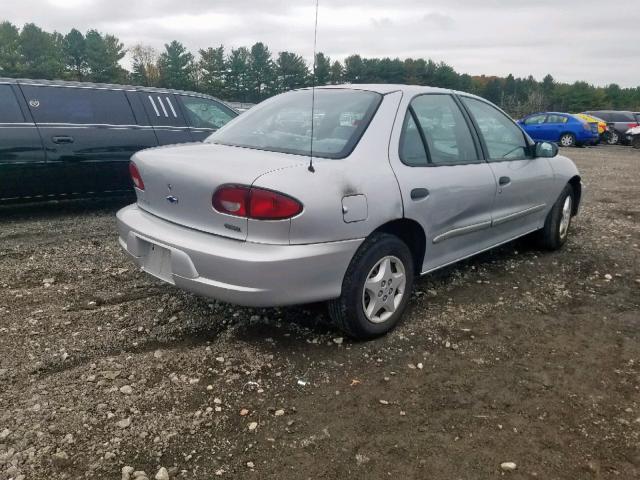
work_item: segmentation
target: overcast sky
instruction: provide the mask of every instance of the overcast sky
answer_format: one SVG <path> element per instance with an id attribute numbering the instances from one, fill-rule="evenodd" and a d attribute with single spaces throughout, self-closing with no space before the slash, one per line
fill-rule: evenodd
<path id="1" fill-rule="evenodd" d="M 549 72 L 559 81 L 585 80 L 598 85 L 617 83 L 623 86 L 640 86 L 640 1 L 563 0 L 320 0 L 318 50 L 340 60 L 354 52 L 363 56 L 420 57 L 448 63 L 461 73 L 527 76 L 531 74 L 540 79 Z M 46 29 L 65 33 L 74 26 L 84 32 L 91 27 L 118 36 L 128 47 L 140 42 L 162 49 L 164 44 L 176 38 L 194 52 L 201 48 L 223 44 L 227 47 L 249 46 L 257 41 L 265 42 L 274 53 L 288 49 L 312 59 L 315 0 L 1 0 L 0 17 L 19 25 L 31 21 Z"/>

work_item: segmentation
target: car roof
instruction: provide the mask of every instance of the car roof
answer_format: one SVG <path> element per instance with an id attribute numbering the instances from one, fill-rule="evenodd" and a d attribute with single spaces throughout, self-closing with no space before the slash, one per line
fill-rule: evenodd
<path id="1" fill-rule="evenodd" d="M 584 112 L 589 114 L 592 113 L 596 114 L 597 113 L 633 113 L 632 111 L 618 110 L 589 110 L 589 111 Z"/>
<path id="2" fill-rule="evenodd" d="M 467 92 L 435 87 L 418 85 L 396 84 L 340 84 L 338 85 L 326 85 L 315 87 L 318 89 L 342 89 L 363 90 L 375 92 L 379 93 L 383 95 L 399 91 L 411 95 L 427 93 L 453 93 L 482 99 L 481 98 Z M 305 88 L 309 89 L 310 87 Z"/>
<path id="3" fill-rule="evenodd" d="M 179 90 L 166 88 L 151 87 L 127 85 L 102 83 L 72 81 L 52 80 L 13 78 L 6 78 L 0 77 L 0 84 L 14 84 L 40 86 L 49 86 L 72 87 L 98 89 L 132 91 L 154 92 L 161 93 L 169 93 L 208 98 L 215 100 L 222 103 L 233 110 L 235 110 L 225 102 L 217 98 L 207 94 L 190 91 Z"/>

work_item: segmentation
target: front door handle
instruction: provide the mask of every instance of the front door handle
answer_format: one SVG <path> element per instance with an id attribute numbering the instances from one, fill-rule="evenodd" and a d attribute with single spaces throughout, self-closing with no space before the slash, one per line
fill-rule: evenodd
<path id="1" fill-rule="evenodd" d="M 503 176 L 499 178 L 499 185 L 502 186 L 508 185 L 511 181 L 510 177 L 504 176 Z"/>
<path id="2" fill-rule="evenodd" d="M 70 144 L 74 142 L 74 138 L 70 136 L 53 136 L 52 138 L 52 142 L 58 144 Z"/>
<path id="3" fill-rule="evenodd" d="M 411 190 L 410 196 L 412 200 L 417 201 L 426 198 L 429 194 L 429 190 L 425 188 L 416 188 Z"/>

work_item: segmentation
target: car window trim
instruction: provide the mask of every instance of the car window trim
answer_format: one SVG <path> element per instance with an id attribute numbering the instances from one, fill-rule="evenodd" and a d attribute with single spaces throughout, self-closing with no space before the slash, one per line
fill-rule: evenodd
<path id="1" fill-rule="evenodd" d="M 427 157 L 427 164 L 423 165 L 412 165 L 405 162 L 400 153 L 401 144 L 404 134 L 404 119 L 403 121 L 399 144 L 398 145 L 398 156 L 402 164 L 408 167 L 414 168 L 447 167 L 452 166 L 473 165 L 487 162 L 486 161 L 477 141 L 475 132 L 469 122 L 470 120 L 467 116 L 466 111 L 461 106 L 461 102 L 458 101 L 455 94 L 444 92 L 429 92 L 417 94 L 410 98 L 407 109 L 407 113 L 411 112 L 414 121 L 419 131 L 421 140 Z M 463 161 L 451 163 L 433 163 L 426 139 L 423 129 L 413 108 L 412 103 L 416 98 L 424 96 L 433 96 L 436 95 L 443 95 L 451 97 L 454 103 L 458 108 L 464 120 L 473 142 L 477 158 L 475 161 Z"/>
<path id="2" fill-rule="evenodd" d="M 491 163 L 497 163 L 511 161 L 531 160 L 535 158 L 535 156 L 531 155 L 531 148 L 533 145 L 530 141 L 525 131 L 507 114 L 498 107 L 487 101 L 481 98 L 469 95 L 462 95 L 458 94 L 460 102 L 469 115 L 476 133 L 480 141 L 485 161 Z M 492 159 L 489 154 L 489 151 L 484 138 L 476 121 L 472 114 L 464 103 L 463 98 L 467 98 L 481 102 L 489 106 L 505 116 L 519 129 L 523 136 L 525 143 L 527 156 L 523 159 L 509 159 L 505 158 L 499 159 Z"/>

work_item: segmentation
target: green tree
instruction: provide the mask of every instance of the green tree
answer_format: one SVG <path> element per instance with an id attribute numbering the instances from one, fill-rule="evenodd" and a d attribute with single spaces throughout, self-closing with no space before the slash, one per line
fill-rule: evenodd
<path id="1" fill-rule="evenodd" d="M 183 44 L 175 40 L 169 44 L 165 44 L 165 51 L 160 56 L 158 66 L 159 64 L 161 86 L 178 89 L 189 89 L 193 87 L 194 59 L 193 55 L 185 48 Z"/>
<path id="2" fill-rule="evenodd" d="M 271 54 L 268 48 L 262 42 L 258 42 L 251 47 L 248 64 L 249 96 L 250 101 L 259 102 L 265 99 L 272 93 L 274 84 L 274 64 L 271 58 Z"/>
<path id="3" fill-rule="evenodd" d="M 18 29 L 8 21 L 0 22 L 0 76 L 11 77 L 16 77 L 20 75 L 20 67 L 21 59 L 19 50 L 20 40 L 20 34 Z"/>
<path id="4" fill-rule="evenodd" d="M 236 101 L 247 101 L 249 92 L 248 77 L 248 68 L 250 52 L 245 46 L 232 50 L 226 61 L 226 71 L 227 69 L 226 84 L 227 98 Z"/>
<path id="5" fill-rule="evenodd" d="M 315 56 L 315 85 L 325 85 L 329 83 L 331 79 L 331 59 L 322 52 L 318 52 Z"/>
<path id="6" fill-rule="evenodd" d="M 359 83 L 364 82 L 365 74 L 365 67 L 362 58 L 358 55 L 351 55 L 346 58 L 344 62 L 344 70 L 343 77 L 345 81 L 352 83 Z"/>
<path id="7" fill-rule="evenodd" d="M 79 81 L 83 80 L 87 72 L 87 64 L 86 45 L 84 35 L 76 29 L 72 29 L 64 38 L 63 46 L 64 50 L 66 67 L 72 78 Z"/>
<path id="8" fill-rule="evenodd" d="M 329 76 L 330 80 L 330 83 L 335 85 L 344 82 L 344 70 L 342 64 L 337 60 L 332 63 Z"/>
<path id="9" fill-rule="evenodd" d="M 291 52 L 280 52 L 276 61 L 275 67 L 277 78 L 277 90 L 281 92 L 286 91 L 305 86 L 309 74 L 309 70 L 304 60 L 301 56 Z"/>
<path id="10" fill-rule="evenodd" d="M 125 55 L 124 45 L 114 36 L 108 34 L 104 36 L 99 32 L 95 30 L 89 30 L 85 36 L 86 58 L 90 80 L 97 82 L 106 82 L 119 83 L 125 81 L 126 73 L 120 65 L 119 62 Z"/>
<path id="11" fill-rule="evenodd" d="M 25 25 L 20 33 L 19 44 L 19 50 L 21 57 L 20 74 L 31 78 L 58 79 L 63 77 L 64 69 L 63 38 L 55 32 L 52 34 L 44 31 L 33 23 L 30 23 Z"/>
<path id="12" fill-rule="evenodd" d="M 201 88 L 207 93 L 213 95 L 220 96 L 224 95 L 226 71 L 224 45 L 216 48 L 209 48 L 199 51 L 200 55 L 200 59 L 198 63 L 201 77 Z"/>

